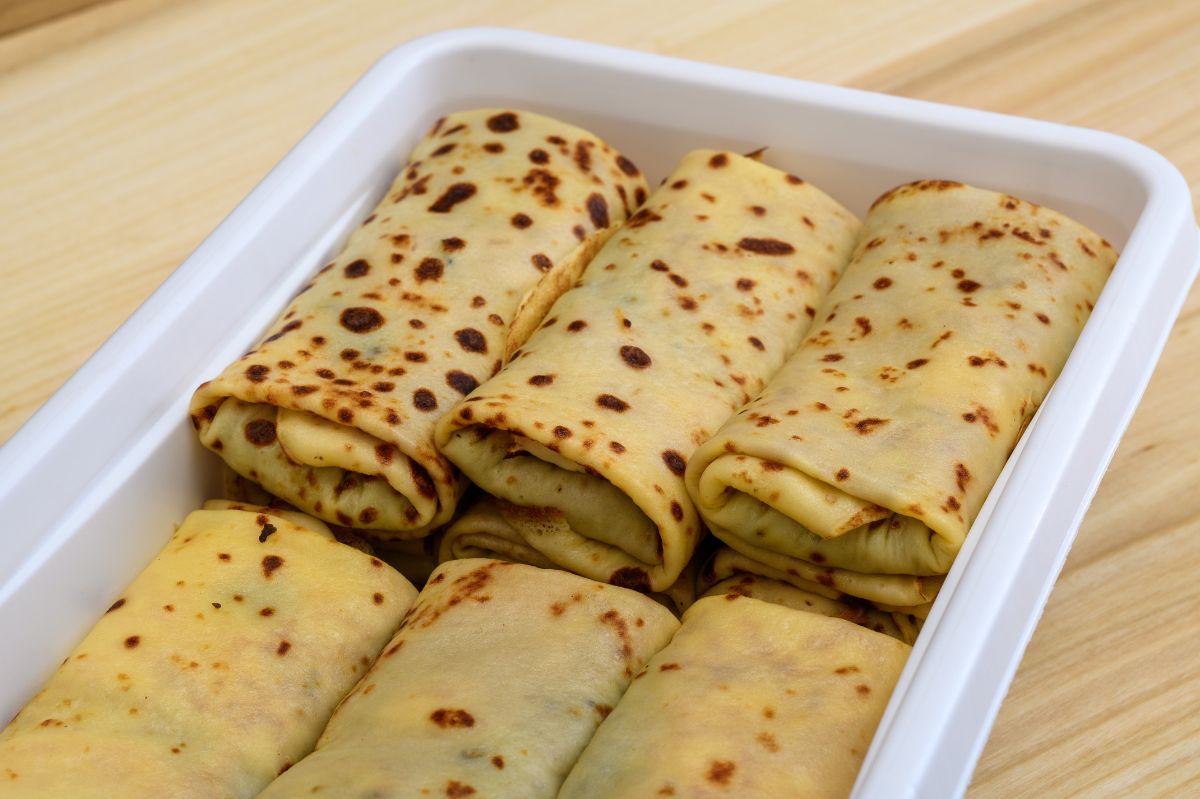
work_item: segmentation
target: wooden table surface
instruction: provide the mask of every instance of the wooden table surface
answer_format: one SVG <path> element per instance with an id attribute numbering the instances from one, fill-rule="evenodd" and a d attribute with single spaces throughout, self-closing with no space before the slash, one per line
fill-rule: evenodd
<path id="1" fill-rule="evenodd" d="M 1133 0 L 860 0 L 848 2 L 754 0 L 714 7 L 694 2 L 397 2 L 110 0 L 0 38 L 0 373 L 0 442 L 7 439 L 172 270 L 376 58 L 407 38 L 450 27 L 483 24 L 517 27 L 796 77 L 1099 128 L 1140 140 L 1166 155 L 1200 189 L 1200 3 Z M 1143 402 L 1098 493 L 997 721 L 970 790 L 971 797 L 1200 795 L 1200 581 L 1194 575 L 1200 563 L 1200 402 L 1200 292 L 1192 291 Z"/>

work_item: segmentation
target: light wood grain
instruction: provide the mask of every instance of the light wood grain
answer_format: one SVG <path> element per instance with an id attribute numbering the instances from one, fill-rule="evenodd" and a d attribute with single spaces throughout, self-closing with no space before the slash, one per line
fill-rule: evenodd
<path id="1" fill-rule="evenodd" d="M 114 0 L 0 40 L 0 372 L 0 442 L 7 438 L 149 293 L 375 59 L 404 39 L 439 29 L 474 24 L 506 25 L 798 77 L 1102 128 L 1141 140 L 1176 162 L 1200 198 L 1200 5 L 1188 0 L 1022 0 L 803 2 L 763 0 L 717 5 L 678 1 L 405 3 L 385 0 L 324 3 L 313 0 L 208 1 Z M 1200 617 L 1200 583 L 1191 577 L 1200 556 L 1200 470 L 1197 357 L 1200 352 L 1200 293 L 1193 292 L 1137 415 L 1106 477 L 1003 708 L 971 787 L 971 797 L 1200 795 L 1200 639 L 1193 619 Z"/>
<path id="2" fill-rule="evenodd" d="M 0 35 L 10 33 L 27 28 L 64 16 L 101 1 L 102 0 L 0 0 Z"/>

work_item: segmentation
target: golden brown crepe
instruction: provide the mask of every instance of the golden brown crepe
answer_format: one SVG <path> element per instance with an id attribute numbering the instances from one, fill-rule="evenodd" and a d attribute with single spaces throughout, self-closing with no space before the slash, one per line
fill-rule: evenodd
<path id="1" fill-rule="evenodd" d="M 277 780 L 262 795 L 263 799 L 332 795 L 345 799 L 380 797 L 513 797 L 553 799 L 563 778 L 598 726 L 651 655 L 666 644 L 679 624 L 667 610 L 640 594 L 562 572 L 493 560 L 469 559 L 448 562 L 437 569 L 383 656 L 336 712 L 313 753 Z"/>
<path id="2" fill-rule="evenodd" d="M 701 599 L 689 610 L 671 643 L 652 659 L 590 742 L 563 785 L 558 799 L 661 797 L 844 797 L 849 794 L 865 753 L 910 650 L 909 646 L 846 621 L 734 595 Z"/>
<path id="3" fill-rule="evenodd" d="M 836 202 L 798 178 L 730 152 L 697 151 L 687 155 L 666 182 L 596 256 L 577 286 L 562 296 L 516 358 L 440 421 L 435 437 L 441 450 L 485 491 L 513 504 L 540 509 L 540 522 L 525 532 L 526 543 L 560 566 L 596 579 L 658 592 L 673 584 L 692 555 L 703 528 L 683 484 L 684 467 L 695 449 L 760 388 L 799 343 L 817 306 L 848 258 L 859 223 Z"/>
<path id="4" fill-rule="evenodd" d="M 5 769 L 0 795 L 13 799 L 102 799 L 251 797 L 311 750 L 335 706 L 360 679 L 398 625 L 417 594 L 413 586 L 381 561 L 338 543 L 323 523 L 301 514 L 260 508 L 241 510 L 220 501 L 189 515 L 162 551 L 115 602 L 44 687 L 0 735 L 0 763 Z"/>
<path id="5" fill-rule="evenodd" d="M 459 517 L 441 534 L 438 546 L 438 562 L 475 557 L 494 558 L 546 568 L 555 568 L 555 564 L 526 542 L 526 537 L 535 538 L 537 529 L 546 523 L 547 516 L 557 519 L 558 513 L 543 508 L 519 506 L 485 495 L 466 507 Z M 696 558 L 693 557 L 673 584 L 663 591 L 648 594 L 667 607 L 680 616 L 696 598 Z"/>
<path id="6" fill-rule="evenodd" d="M 910 644 L 914 642 L 929 609 L 928 605 L 907 609 L 903 612 L 889 608 L 881 608 L 863 600 L 845 595 L 823 584 L 808 581 L 754 560 L 726 546 L 721 546 L 699 569 L 696 590 L 699 597 L 735 594 L 789 607 L 847 620 Z"/>
<path id="7" fill-rule="evenodd" d="M 945 181 L 924 181 L 897 188 L 878 199 L 867 217 L 851 264 L 824 304 L 811 335 L 760 395 L 701 447 L 688 465 L 687 487 L 713 532 L 736 550 L 785 573 L 885 605 L 906 609 L 926 604 L 934 597 L 968 530 L 1021 433 L 1061 369 L 1115 261 L 1116 254 L 1100 236 L 1060 214 L 1013 197 Z"/>
<path id="8" fill-rule="evenodd" d="M 528 112 L 477 110 L 452 114 L 438 121 L 417 147 L 390 191 L 334 260 L 298 296 L 259 346 L 195 392 L 190 411 L 201 440 L 239 473 L 257 481 L 272 494 L 324 520 L 398 538 L 417 538 L 449 520 L 465 483 L 432 444 L 432 429 L 439 416 L 491 374 L 542 318 L 553 299 L 575 280 L 589 258 L 645 195 L 644 180 L 632 163 L 586 131 Z"/>

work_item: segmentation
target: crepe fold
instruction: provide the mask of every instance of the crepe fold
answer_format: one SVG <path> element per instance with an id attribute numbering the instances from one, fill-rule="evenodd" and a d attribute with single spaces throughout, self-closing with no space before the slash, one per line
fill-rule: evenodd
<path id="1" fill-rule="evenodd" d="M 882 604 L 902 608 L 929 603 L 1014 445 L 1061 369 L 1116 259 L 1114 251 L 1096 233 L 1056 212 L 1016 198 L 947 181 L 924 181 L 897 188 L 878 199 L 866 218 L 859 243 L 841 281 L 828 296 L 807 339 L 767 388 L 697 452 L 687 468 L 688 489 L 715 535 L 749 557 L 794 576 Z"/>
<path id="2" fill-rule="evenodd" d="M 517 506 L 489 496 L 484 496 L 465 507 L 461 514 L 442 534 L 438 543 L 438 563 L 459 559 L 476 558 L 490 558 L 545 568 L 555 568 L 555 564 L 527 543 L 523 531 L 545 524 L 548 514 L 552 524 L 557 521 L 557 514 L 549 514 L 543 508 Z"/>
<path id="3" fill-rule="evenodd" d="M 499 559 L 546 568 L 555 568 L 555 564 L 527 543 L 527 538 L 536 538 L 538 531 L 546 525 L 559 523 L 559 514 L 543 508 L 518 506 L 486 495 L 468 505 L 458 518 L 444 530 L 438 542 L 438 562 L 444 562 L 456 559 L 478 557 Z M 697 558 L 693 556 L 672 585 L 660 592 L 651 592 L 649 596 L 672 610 L 677 616 L 682 614 L 696 598 Z"/>
<path id="4" fill-rule="evenodd" d="M 452 114 L 438 121 L 419 144 L 386 196 L 344 247 L 289 306 L 261 344 L 195 393 L 189 410 L 202 442 L 236 470 L 287 502 L 327 521 L 400 538 L 420 537 L 449 520 L 466 483 L 432 445 L 432 429 L 438 417 L 490 375 L 540 321 L 553 299 L 573 282 L 597 248 L 645 196 L 644 179 L 632 163 L 586 131 L 529 112 L 478 110 Z"/>
<path id="5" fill-rule="evenodd" d="M 674 583 L 694 550 L 703 528 L 683 483 L 684 467 L 697 446 L 758 391 L 800 342 L 818 304 L 848 259 L 859 222 L 832 199 L 794 176 L 729 152 L 697 151 L 686 156 L 665 183 L 595 257 L 579 283 L 559 298 L 538 330 L 498 375 L 484 383 L 439 422 L 435 438 L 442 451 L 485 491 L 515 505 L 540 509 L 542 522 L 522 531 L 527 544 L 555 563 L 586 576 L 642 590 L 661 591 Z"/>
<path id="6" fill-rule="evenodd" d="M 845 621 L 733 595 L 701 599 L 688 611 L 671 643 L 653 658 L 597 732 L 564 783 L 558 799 L 590 799 L 594 797 L 845 797 L 849 794 L 876 727 L 911 648 L 903 643 Z"/>
<path id="7" fill-rule="evenodd" d="M 553 798 L 566 774 L 601 721 L 616 704 L 633 677 L 679 626 L 677 621 L 665 608 L 637 593 L 561 572 L 483 558 L 447 562 L 437 569 L 379 661 L 334 714 L 314 753 L 284 774 L 261 795 L 266 799 L 328 795 L 349 799 L 432 796 Z"/>
<path id="8" fill-rule="evenodd" d="M 13 799 L 32 798 L 251 797 L 311 750 L 335 706 L 359 680 L 395 630 L 417 593 L 405 579 L 377 559 L 338 543 L 323 523 L 300 514 L 263 509 L 205 509 L 190 513 L 162 551 L 115 602 L 44 687 L 0 735 L 0 762 L 5 768 L 2 794 Z M 212 508 L 232 508 L 232 503 L 213 503 Z"/>
<path id="9" fill-rule="evenodd" d="M 846 620 L 910 644 L 914 643 L 931 605 L 900 609 L 884 607 L 842 593 L 821 583 L 808 581 L 755 560 L 727 546 L 720 546 L 698 569 L 696 591 L 697 597 L 740 595 L 792 608 Z"/>

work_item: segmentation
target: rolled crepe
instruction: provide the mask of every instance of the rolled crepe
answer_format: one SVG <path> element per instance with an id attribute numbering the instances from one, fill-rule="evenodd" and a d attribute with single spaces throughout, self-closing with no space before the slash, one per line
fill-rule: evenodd
<path id="1" fill-rule="evenodd" d="M 649 663 L 590 742 L 563 785 L 558 799 L 589 799 L 593 797 L 847 797 L 910 648 L 903 643 L 848 622 L 738 596 L 701 598 L 685 615 L 679 633 Z"/>
<path id="2" fill-rule="evenodd" d="M 314 753 L 279 778 L 261 796 L 266 799 L 328 795 L 351 799 L 386 796 L 516 797 L 552 799 L 569 769 L 598 726 L 651 655 L 666 644 L 679 624 L 668 611 L 640 594 L 557 571 L 492 560 L 455 560 L 438 567 L 382 658 L 334 714 Z"/>
<path id="3" fill-rule="evenodd" d="M 470 505 L 441 535 L 438 550 L 439 563 L 461 558 L 482 557 L 504 560 L 546 568 L 555 568 L 555 564 L 526 542 L 526 536 L 534 537 L 538 528 L 545 524 L 548 516 L 552 520 L 560 518 L 561 514 L 550 509 L 519 506 L 485 495 Z M 649 596 L 669 608 L 677 615 L 681 615 L 696 598 L 696 558 L 693 557 L 673 584 L 662 592 L 651 592 Z"/>
<path id="4" fill-rule="evenodd" d="M 399 624 L 417 594 L 410 583 L 380 561 L 337 542 L 323 523 L 300 514 L 270 509 L 216 509 L 191 512 L 163 550 L 116 601 L 45 686 L 0 735 L 1 794 L 12 799 L 183 797 L 251 797 L 311 750 L 335 706 L 360 679 Z"/>
<path id="5" fill-rule="evenodd" d="M 557 516 L 543 508 L 517 506 L 489 496 L 485 496 L 468 506 L 456 520 L 446 528 L 440 539 L 438 553 L 439 564 L 455 559 L 490 558 L 545 568 L 555 568 L 555 564 L 527 543 L 521 530 L 543 524 L 547 515 Z"/>
<path id="6" fill-rule="evenodd" d="M 441 450 L 485 491 L 513 504 L 544 510 L 542 523 L 524 535 L 528 544 L 559 565 L 592 578 L 643 590 L 662 590 L 673 584 L 692 555 L 703 528 L 683 484 L 684 467 L 695 449 L 760 388 L 800 342 L 817 305 L 849 257 L 858 221 L 828 196 L 793 176 L 729 152 L 697 151 L 687 155 L 666 182 L 596 256 L 578 285 L 561 297 L 517 357 L 440 421 L 435 437 Z"/>
<path id="7" fill-rule="evenodd" d="M 807 581 L 754 560 L 726 546 L 721 546 L 699 569 L 696 592 L 701 597 L 735 594 L 797 609 L 846 620 L 912 644 L 930 607 L 906 608 L 904 612 L 888 608 L 881 608 L 857 598 L 848 596 L 819 583 Z"/>
<path id="8" fill-rule="evenodd" d="M 878 199 L 867 217 L 851 264 L 828 298 L 809 337 L 760 395 L 699 449 L 687 468 L 688 489 L 715 535 L 751 558 L 803 579 L 890 606 L 915 607 L 931 601 L 1015 443 L 1061 369 L 1115 261 L 1115 253 L 1100 236 L 1060 214 L 1013 197 L 945 181 L 924 181 L 900 187 Z"/>
<path id="9" fill-rule="evenodd" d="M 479 110 L 449 115 L 433 126 L 382 202 L 351 237 L 343 252 L 296 298 L 261 344 L 195 393 L 190 411 L 201 440 L 237 471 L 298 508 L 333 523 L 376 531 L 394 538 L 417 538 L 449 520 L 465 484 L 432 444 L 436 418 L 500 367 L 501 360 L 536 326 L 555 297 L 574 281 L 592 254 L 646 194 L 638 168 L 606 144 L 580 129 L 527 112 Z"/>

